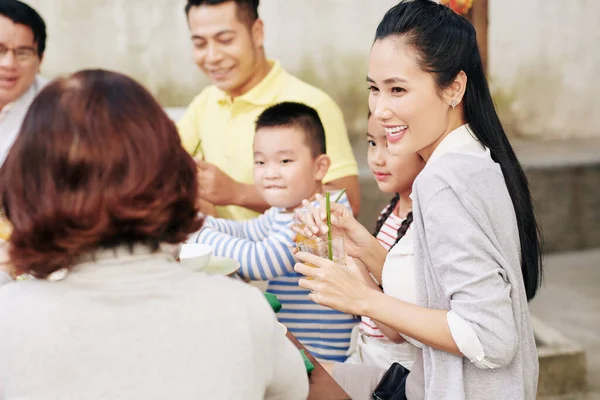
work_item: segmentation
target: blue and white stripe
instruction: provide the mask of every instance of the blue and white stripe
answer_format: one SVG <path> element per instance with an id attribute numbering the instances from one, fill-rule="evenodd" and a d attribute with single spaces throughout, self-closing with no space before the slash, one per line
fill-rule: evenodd
<path id="1" fill-rule="evenodd" d="M 329 361 L 344 361 L 350 342 L 351 332 L 357 321 L 354 317 L 317 304 L 308 299 L 308 291 L 298 286 L 299 275 L 293 269 L 295 261 L 292 250 L 295 246 L 295 234 L 292 230 L 293 215 L 280 208 L 273 207 L 257 218 L 246 221 L 235 221 L 208 217 L 202 230 L 189 241 L 211 244 L 214 248 L 213 255 L 229 257 L 238 260 L 241 266 L 238 272 L 242 277 L 252 280 L 269 280 L 268 291 L 276 295 L 283 306 L 277 315 L 279 319 L 317 359 Z M 338 202 L 349 207 L 348 198 L 344 195 Z"/>

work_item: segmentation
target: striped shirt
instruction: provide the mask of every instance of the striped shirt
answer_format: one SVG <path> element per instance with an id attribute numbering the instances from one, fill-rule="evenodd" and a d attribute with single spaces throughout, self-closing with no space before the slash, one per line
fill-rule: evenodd
<path id="1" fill-rule="evenodd" d="M 379 242 L 385 249 L 389 251 L 396 241 L 398 236 L 398 230 L 403 220 L 403 219 L 396 215 L 392 212 L 387 218 L 376 236 Z M 360 329 L 361 333 L 367 336 L 384 340 L 388 340 L 369 317 L 363 316 L 361 319 Z M 381 214 L 387 212 L 389 205 L 383 209 Z"/>
<path id="2" fill-rule="evenodd" d="M 353 316 L 319 305 L 308 299 L 309 291 L 298 286 L 298 281 L 302 276 L 294 271 L 295 260 L 292 250 L 295 246 L 295 233 L 291 228 L 294 214 L 285 212 L 282 208 L 272 207 L 262 215 L 254 219 L 243 221 L 235 221 L 208 217 L 201 231 L 189 241 L 213 245 L 213 255 L 229 257 L 238 260 L 241 266 L 238 272 L 242 277 L 252 280 L 269 280 L 267 291 L 277 296 L 282 305 L 282 309 L 277 315 L 280 322 L 287 326 L 288 330 L 319 360 L 344 362 L 350 344 L 351 332 L 357 322 Z M 348 199 L 345 195 L 337 202 L 349 207 Z"/>

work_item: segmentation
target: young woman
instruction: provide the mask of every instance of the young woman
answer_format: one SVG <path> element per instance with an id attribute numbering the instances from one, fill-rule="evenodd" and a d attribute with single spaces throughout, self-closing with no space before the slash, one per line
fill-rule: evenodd
<path id="1" fill-rule="evenodd" d="M 370 108 L 387 133 L 389 151 L 395 154 L 418 153 L 427 164 L 413 185 L 414 245 L 417 267 L 412 277 L 405 277 L 407 284 L 415 284 L 417 296 L 416 305 L 388 296 L 367 286 L 356 266 L 345 267 L 300 252 L 297 259 L 322 267 L 314 269 L 298 263 L 296 270 L 312 279 L 301 280 L 300 285 L 313 291 L 310 297 L 319 303 L 347 312 L 368 316 L 398 331 L 407 339 L 423 346 L 407 379 L 405 395 L 409 399 L 535 399 L 537 388 L 538 362 L 527 302 L 534 297 L 541 281 L 541 259 L 538 232 L 526 179 L 496 114 L 482 66 L 473 26 L 446 7 L 427 0 L 415 0 L 401 3 L 388 11 L 378 27 L 369 62 Z M 337 232 L 344 234 L 349 248 L 360 248 L 362 261 L 374 276 L 380 278 L 385 252 L 348 212 L 333 205 L 333 223 Z M 303 214 L 304 234 L 327 232 L 322 207 Z"/>

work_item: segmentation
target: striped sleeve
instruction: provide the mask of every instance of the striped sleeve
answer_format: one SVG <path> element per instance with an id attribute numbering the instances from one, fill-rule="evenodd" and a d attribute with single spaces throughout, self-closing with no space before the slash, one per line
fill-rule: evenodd
<path id="1" fill-rule="evenodd" d="M 273 211 L 268 209 L 265 213 L 253 219 L 242 221 L 238 221 L 212 217 L 208 216 L 205 220 L 204 225 L 202 230 L 193 236 L 193 240 L 189 240 L 196 243 L 200 241 L 200 233 L 204 230 L 213 230 L 234 237 L 247 239 L 253 241 L 259 241 L 265 239 L 269 232 L 269 228 L 272 223 L 273 217 Z"/>
<path id="2" fill-rule="evenodd" d="M 295 261 L 292 250 L 295 245 L 294 241 L 295 233 L 290 229 L 291 219 L 280 221 L 273 217 L 269 219 L 263 219 L 259 226 L 253 227 L 259 232 L 265 231 L 269 233 L 260 240 L 256 241 L 227 234 L 208 226 L 202 229 L 198 236 L 198 242 L 206 243 L 212 245 L 214 255 L 232 258 L 237 260 L 241 266 L 238 272 L 242 277 L 252 280 L 268 280 L 293 273 L 293 268 Z"/>

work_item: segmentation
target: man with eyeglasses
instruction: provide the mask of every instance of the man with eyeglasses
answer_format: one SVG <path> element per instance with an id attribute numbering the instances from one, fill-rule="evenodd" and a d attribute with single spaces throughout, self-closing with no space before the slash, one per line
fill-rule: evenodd
<path id="1" fill-rule="evenodd" d="M 0 165 L 2 164 L 20 129 L 21 124 L 30 105 L 36 95 L 46 83 L 47 80 L 38 75 L 45 48 L 46 36 L 46 29 L 44 21 L 36 11 L 26 4 L 17 0 L 0 0 Z"/>

